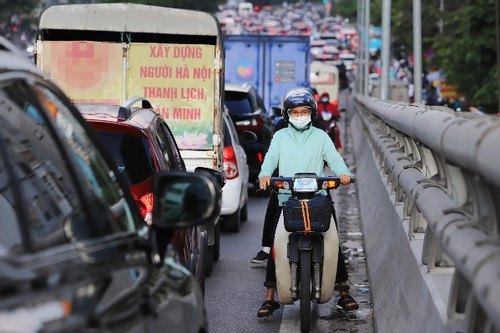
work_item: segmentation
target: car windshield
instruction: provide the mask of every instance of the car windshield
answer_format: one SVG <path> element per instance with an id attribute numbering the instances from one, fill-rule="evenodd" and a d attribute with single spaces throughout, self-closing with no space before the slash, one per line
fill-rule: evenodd
<path id="1" fill-rule="evenodd" d="M 128 207 L 123 201 L 123 196 L 112 170 L 104 163 L 104 159 L 93 145 L 84 129 L 61 100 L 48 88 L 40 85 L 30 88 L 22 79 L 0 84 L 0 104 L 5 106 L 0 108 L 0 214 L 2 214 L 3 230 L 0 234 L 0 256 L 10 253 L 30 252 L 37 251 L 61 244 L 109 235 L 117 232 L 135 229 Z M 83 195 L 93 202 L 94 209 L 91 213 L 82 203 Z M 114 209 L 119 206 L 125 208 L 116 214 Z"/>
<path id="2" fill-rule="evenodd" d="M 227 106 L 231 113 L 236 114 L 242 115 L 247 114 L 251 114 L 252 110 L 251 103 L 248 97 L 248 94 L 244 93 L 236 92 L 230 92 L 226 91 L 225 96 L 225 105 Z"/>
<path id="3" fill-rule="evenodd" d="M 153 176 L 155 171 L 151 152 L 147 138 L 125 133 L 106 131 L 97 131 L 98 134 L 105 146 L 106 146 L 118 167 L 118 169 L 129 183 L 130 185 L 134 185 L 144 181 Z"/>

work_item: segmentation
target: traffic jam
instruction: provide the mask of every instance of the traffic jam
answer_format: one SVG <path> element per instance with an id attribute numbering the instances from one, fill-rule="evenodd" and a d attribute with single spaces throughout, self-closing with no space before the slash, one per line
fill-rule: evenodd
<path id="1" fill-rule="evenodd" d="M 331 16 L 325 4 L 304 2 L 274 6 L 253 6 L 250 2 L 228 1 L 214 15 L 199 11 L 126 3 L 57 5 L 46 8 L 40 15 L 33 58 L 27 56 L 7 39 L 0 37 L 0 162 L 0 213 L 4 216 L 6 228 L 0 237 L 0 332 L 160 332 L 215 332 L 210 313 L 212 278 L 228 257 L 223 242 L 249 226 L 258 214 L 264 215 L 269 199 L 276 197 L 276 252 L 272 243 L 258 248 L 264 219 L 255 223 L 255 252 L 247 253 L 246 265 L 275 271 L 274 282 L 256 290 L 259 304 L 251 309 L 255 321 L 271 315 L 286 304 L 301 304 L 297 317 L 302 332 L 310 332 L 314 325 L 312 303 L 328 303 L 336 293 L 336 308 L 347 313 L 360 309 L 345 280 L 334 283 L 335 272 L 346 270 L 339 243 L 330 191 L 356 182 L 342 158 L 340 120 L 347 107 L 345 93 L 351 90 L 356 69 L 357 32 L 348 20 Z M 268 167 L 277 145 L 272 142 L 280 128 L 311 129 L 333 150 L 321 159 L 321 171 L 326 164 L 339 175 L 297 172 L 280 180 L 269 174 L 270 182 L 263 185 L 263 166 Z M 305 126 L 295 121 L 303 116 L 309 117 Z M 286 195 L 287 201 L 277 204 Z"/>

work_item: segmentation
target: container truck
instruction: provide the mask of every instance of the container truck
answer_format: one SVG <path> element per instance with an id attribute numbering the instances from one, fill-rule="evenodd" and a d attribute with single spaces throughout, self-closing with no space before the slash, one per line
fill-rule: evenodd
<path id="1" fill-rule="evenodd" d="M 225 82 L 237 84 L 248 83 L 256 89 L 263 100 L 269 114 L 273 107 L 280 107 L 282 98 L 288 90 L 297 87 L 309 87 L 310 41 L 308 36 L 243 35 L 227 35 L 224 40 L 225 58 Z"/>

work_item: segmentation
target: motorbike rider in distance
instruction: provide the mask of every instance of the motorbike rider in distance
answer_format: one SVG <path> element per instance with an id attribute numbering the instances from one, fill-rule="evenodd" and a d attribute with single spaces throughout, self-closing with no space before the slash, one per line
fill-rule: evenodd
<path id="1" fill-rule="evenodd" d="M 326 131 L 333 141 L 338 152 L 342 155 L 342 145 L 340 135 L 340 130 L 337 123 L 341 116 L 338 107 L 338 99 L 333 102 L 330 101 L 330 96 L 328 92 L 323 92 L 320 97 L 318 104 L 317 113 L 318 124 Z"/>
<path id="2" fill-rule="evenodd" d="M 317 109 L 318 113 L 320 113 L 324 111 L 328 111 L 332 113 L 333 119 L 337 121 L 339 120 L 341 116 L 339 111 L 338 108 L 338 101 L 336 100 L 333 102 L 330 101 L 330 96 L 328 92 L 323 92 L 320 97 L 318 103 Z"/>
<path id="3" fill-rule="evenodd" d="M 345 185 L 349 184 L 351 180 L 351 174 L 342 157 L 336 149 L 332 141 L 326 132 L 313 126 L 312 121 L 316 115 L 317 109 L 317 104 L 311 92 L 305 88 L 294 88 L 285 95 L 282 104 L 282 113 L 284 118 L 288 123 L 287 127 L 275 133 L 273 137 L 268 151 L 264 159 L 259 176 L 259 186 L 263 191 L 270 185 L 271 177 L 274 171 L 278 166 L 279 176 L 292 177 L 299 172 L 307 172 L 322 176 L 325 162 L 334 173 L 340 177 L 340 182 Z M 263 284 L 267 287 L 266 298 L 258 312 L 259 317 L 270 316 L 280 305 L 274 299 L 276 287 L 276 273 L 273 259 L 269 259 L 267 263 L 266 280 Z M 342 294 L 338 305 L 347 310 L 353 310 L 358 308 L 357 304 L 347 291 L 349 291 L 347 271 L 344 263 L 344 270 L 338 269 L 337 276 L 338 288 Z M 290 191 L 280 190 L 278 196 L 280 207 L 284 204 L 291 195 Z M 324 189 L 322 194 L 327 195 Z"/>

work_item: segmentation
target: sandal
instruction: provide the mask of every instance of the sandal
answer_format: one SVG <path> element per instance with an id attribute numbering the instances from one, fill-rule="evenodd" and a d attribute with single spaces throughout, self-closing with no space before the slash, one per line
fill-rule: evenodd
<path id="1" fill-rule="evenodd" d="M 345 311 L 350 311 L 359 309 L 359 306 L 352 296 L 348 294 L 344 295 L 341 295 L 338 301 L 338 308 L 340 308 Z"/>
<path id="2" fill-rule="evenodd" d="M 262 303 L 261 307 L 258 311 L 257 316 L 260 317 L 264 317 L 272 315 L 274 311 L 278 309 L 280 306 L 279 302 L 271 300 L 267 300 Z"/>

